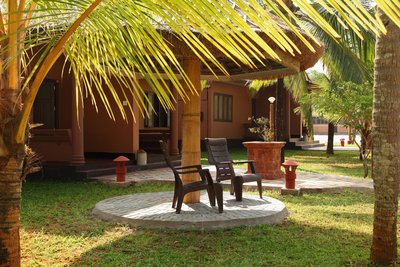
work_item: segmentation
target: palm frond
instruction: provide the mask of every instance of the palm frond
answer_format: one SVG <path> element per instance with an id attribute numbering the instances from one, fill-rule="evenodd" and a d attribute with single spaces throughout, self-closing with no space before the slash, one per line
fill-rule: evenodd
<path id="1" fill-rule="evenodd" d="M 304 98 L 309 97 L 309 83 L 307 78 L 307 74 L 304 72 L 299 72 L 301 73 L 284 78 L 284 84 L 287 89 L 291 92 L 294 99 L 298 104 L 299 102 L 299 107 L 295 108 L 294 111 L 295 113 L 300 114 L 304 125 L 306 126 L 308 131 L 308 135 L 313 139 L 314 134 L 313 130 L 312 113 L 312 105 L 311 101 L 300 101 Z"/>
<path id="2" fill-rule="evenodd" d="M 275 79 L 271 79 L 273 80 L 252 80 L 247 82 L 247 84 L 246 84 L 249 90 L 249 93 L 252 98 L 263 88 L 264 88 L 268 87 L 277 83 L 277 80 Z"/>
<path id="3" fill-rule="evenodd" d="M 356 83 L 360 83 L 372 80 L 372 74 L 367 66 L 369 62 L 373 62 L 374 54 L 375 35 L 362 29 L 360 30 L 362 38 L 353 30 L 343 23 L 343 16 L 336 11 L 331 13 L 318 4 L 314 4 L 314 6 L 318 12 L 335 30 L 339 34 L 340 38 L 333 38 L 322 29 L 319 24 L 307 17 L 302 17 L 310 31 L 319 39 L 324 43 L 325 48 L 325 52 L 322 60 L 331 76 L 334 76 L 345 81 L 352 81 Z"/>

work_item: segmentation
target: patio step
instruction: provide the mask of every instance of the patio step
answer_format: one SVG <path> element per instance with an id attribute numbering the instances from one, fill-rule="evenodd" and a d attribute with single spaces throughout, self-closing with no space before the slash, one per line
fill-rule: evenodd
<path id="1" fill-rule="evenodd" d="M 288 144 L 287 142 L 286 148 L 293 149 L 297 149 L 299 150 L 325 146 L 325 144 L 321 143 L 318 141 L 304 141 L 300 138 L 290 138 Z"/>
<path id="2" fill-rule="evenodd" d="M 306 149 L 318 147 L 325 147 L 325 144 L 321 143 L 311 143 L 309 144 L 303 144 L 299 145 L 300 149 Z"/>

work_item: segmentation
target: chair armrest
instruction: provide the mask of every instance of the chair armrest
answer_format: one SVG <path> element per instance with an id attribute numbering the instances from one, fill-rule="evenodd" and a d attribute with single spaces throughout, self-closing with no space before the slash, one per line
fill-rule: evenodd
<path id="1" fill-rule="evenodd" d="M 187 169 L 191 168 L 202 169 L 202 166 L 198 164 L 199 165 L 195 165 L 179 166 L 175 167 L 175 169 Z"/>
<path id="2" fill-rule="evenodd" d="M 230 161 L 225 161 L 216 163 L 217 164 L 231 164 L 234 162 Z"/>
<path id="3" fill-rule="evenodd" d="M 213 180 L 210 172 L 209 169 L 202 169 L 201 172 L 201 178 L 204 182 L 206 180 L 209 185 L 214 184 L 214 181 Z"/>
<path id="4" fill-rule="evenodd" d="M 245 161 L 237 161 L 232 163 L 235 164 L 242 164 L 246 163 L 250 165 L 251 173 L 255 173 L 254 174 L 256 173 L 256 168 L 254 160 L 247 160 Z"/>
<path id="5" fill-rule="evenodd" d="M 237 161 L 231 162 L 234 164 L 239 164 L 250 163 L 254 163 L 254 160 L 248 160 L 244 161 Z"/>
<path id="6" fill-rule="evenodd" d="M 186 166 L 182 166 L 174 167 L 175 171 L 179 174 L 183 174 L 198 173 L 202 170 L 202 166 L 200 165 L 188 165 Z M 190 169 L 192 170 L 187 170 Z"/>

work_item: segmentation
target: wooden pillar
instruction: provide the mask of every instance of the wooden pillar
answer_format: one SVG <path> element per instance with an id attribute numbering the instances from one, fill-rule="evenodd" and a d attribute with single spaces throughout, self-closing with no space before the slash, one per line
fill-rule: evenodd
<path id="1" fill-rule="evenodd" d="M 170 139 L 170 144 L 169 150 L 171 155 L 179 155 L 178 140 L 178 119 L 179 121 L 178 114 L 178 93 L 176 89 L 172 87 L 172 93 L 175 100 L 174 107 L 175 109 L 171 111 L 170 122 L 170 128 L 171 132 Z"/>
<path id="2" fill-rule="evenodd" d="M 293 110 L 291 103 L 291 94 L 285 87 L 286 97 L 286 109 L 287 107 L 286 114 L 286 135 L 287 139 L 290 139 L 291 137 L 291 120 L 292 108 Z"/>
<path id="3" fill-rule="evenodd" d="M 200 60 L 197 58 L 185 58 L 183 61 L 183 68 L 199 95 L 194 94 L 190 94 L 190 100 L 183 104 L 182 136 L 182 165 L 193 165 L 200 164 L 200 126 L 201 88 L 200 84 L 201 64 Z M 200 192 L 196 192 L 187 194 L 184 199 L 184 203 L 198 203 L 200 200 Z M 195 175 L 184 175 L 183 178 L 184 183 L 187 182 L 199 181 L 199 177 L 196 173 Z M 188 85 L 184 83 L 183 85 L 186 90 L 189 91 Z"/>
<path id="4" fill-rule="evenodd" d="M 72 85 L 72 123 L 71 127 L 72 133 L 72 152 L 71 165 L 78 165 L 85 164 L 84 149 L 84 117 L 83 100 L 80 96 L 76 90 L 75 85 Z"/>
<path id="5" fill-rule="evenodd" d="M 284 87 L 283 79 L 281 78 L 277 80 L 276 93 L 276 119 L 275 123 L 276 133 L 276 140 L 279 141 L 286 141 L 287 137 L 286 126 L 287 128 L 286 119 L 287 106 L 286 103 L 286 91 Z"/>

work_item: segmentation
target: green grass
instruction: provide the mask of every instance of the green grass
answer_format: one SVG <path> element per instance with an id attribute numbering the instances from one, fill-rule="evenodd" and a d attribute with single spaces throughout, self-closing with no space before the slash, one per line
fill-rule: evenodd
<path id="1" fill-rule="evenodd" d="M 327 155 L 325 151 L 315 151 L 293 150 L 285 150 L 285 159 L 290 159 L 294 160 L 300 164 L 297 170 L 325 174 L 335 174 L 348 176 L 362 178 L 364 174 L 362 163 L 359 159 L 358 151 L 335 151 L 333 155 Z M 242 160 L 247 159 L 247 151 L 244 149 L 231 149 L 230 152 L 234 160 Z M 202 152 L 202 164 L 208 164 L 207 159 L 207 154 Z M 244 168 L 245 164 L 238 167 Z"/>
<path id="2" fill-rule="evenodd" d="M 307 194 L 301 197 L 281 196 L 275 192 L 265 193 L 284 202 L 290 212 L 290 218 L 281 225 L 273 226 L 242 227 L 230 230 L 210 232 L 192 232 L 184 231 L 131 229 L 123 225 L 105 222 L 91 216 L 91 211 L 97 202 L 112 196 L 143 192 L 172 190 L 172 186 L 154 183 L 126 188 L 112 188 L 96 183 L 71 182 L 67 183 L 46 181 L 29 181 L 24 184 L 21 218 L 22 261 L 24 266 L 205 266 L 366 266 L 368 261 L 372 227 L 373 195 L 347 192 L 340 194 Z"/>

